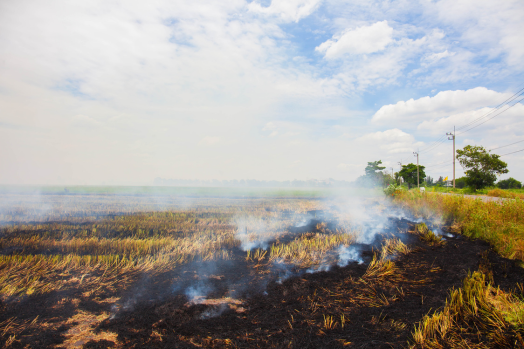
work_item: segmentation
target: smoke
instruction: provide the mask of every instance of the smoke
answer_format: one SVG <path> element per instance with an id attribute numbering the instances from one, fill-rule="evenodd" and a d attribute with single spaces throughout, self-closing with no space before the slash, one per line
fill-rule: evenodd
<path id="1" fill-rule="evenodd" d="M 294 266 L 288 263 L 281 259 L 278 259 L 272 263 L 272 272 L 276 277 L 276 281 L 278 284 L 282 284 L 282 282 L 289 278 L 298 274 L 297 270 L 295 270 Z"/>
<path id="2" fill-rule="evenodd" d="M 199 317 L 201 319 L 207 319 L 216 317 L 220 316 L 223 312 L 230 309 L 230 305 L 229 307 L 228 304 L 222 303 L 220 305 L 206 309 Z"/>
<path id="3" fill-rule="evenodd" d="M 236 217 L 234 221 L 237 228 L 236 238 L 241 241 L 241 250 L 246 251 L 257 248 L 267 249 L 269 241 L 275 238 L 276 234 L 269 231 L 267 223 L 263 219 L 254 217 Z"/>
<path id="4" fill-rule="evenodd" d="M 318 272 L 329 271 L 331 268 L 332 264 L 325 261 L 324 261 L 318 265 L 311 267 L 305 271 L 307 272 L 305 273 L 314 273 Z"/>
<path id="5" fill-rule="evenodd" d="M 247 262 L 236 247 L 231 248 L 232 261 L 194 261 L 179 267 L 169 275 L 164 288 L 157 290 L 151 285 L 156 282 L 154 274 L 147 275 L 124 297 L 111 309 L 115 315 L 119 310 L 132 311 L 139 302 L 159 300 L 176 295 L 182 299 L 187 296 L 187 306 L 200 305 L 204 309 L 200 315 L 202 319 L 218 316 L 225 311 L 238 306 L 235 299 L 255 293 L 263 293 L 271 282 L 282 283 L 291 277 L 303 274 L 329 271 L 334 266 L 347 267 L 353 263 L 363 264 L 367 260 L 362 253 L 374 246 L 379 246 L 384 238 L 393 235 L 403 239 L 404 226 L 411 222 L 422 222 L 421 218 L 392 205 L 382 197 L 345 196 L 321 200 L 310 200 L 307 204 L 279 203 L 268 208 L 266 204 L 252 206 L 252 212 L 239 205 L 252 204 L 251 200 L 236 202 L 228 212 L 233 217 L 229 222 L 236 227 L 234 235 L 239 241 L 241 251 L 257 249 L 266 250 L 266 255 L 251 253 L 252 258 Z M 222 198 L 204 198 L 196 199 L 168 196 L 77 194 L 0 194 L 0 221 L 6 221 L 5 217 L 9 214 L 9 221 L 44 221 L 64 219 L 90 220 L 110 214 L 127 214 L 139 212 L 175 211 L 218 204 L 224 206 L 234 199 Z M 302 255 L 282 254 L 287 259 L 268 260 L 270 244 L 285 245 L 296 239 L 305 243 L 299 246 L 309 253 L 306 258 Z M 329 248 L 305 249 L 306 244 L 313 239 L 328 237 L 332 234 L 347 234 L 355 237 L 354 244 L 348 245 L 352 239 L 341 239 Z M 444 234 L 440 228 L 441 221 L 433 220 L 437 226 L 432 228 L 436 234 Z"/>
<path id="6" fill-rule="evenodd" d="M 184 293 L 188 298 L 189 302 L 193 304 L 201 304 L 208 294 L 212 292 L 212 288 L 202 282 L 196 285 L 193 285 L 187 288 Z"/>
<path id="7" fill-rule="evenodd" d="M 363 264 L 364 262 L 362 258 L 361 257 L 361 252 L 357 247 L 353 246 L 340 246 L 338 249 L 338 266 L 343 267 L 347 266 L 350 262 L 356 262 L 359 264 Z"/>
<path id="8" fill-rule="evenodd" d="M 260 248 L 265 250 L 269 247 L 269 243 L 279 238 L 291 234 L 287 229 L 292 222 L 289 218 L 271 216 L 267 217 L 241 216 L 238 216 L 233 219 L 233 223 L 237 228 L 235 236 L 241 243 L 240 248 L 244 251 Z"/>

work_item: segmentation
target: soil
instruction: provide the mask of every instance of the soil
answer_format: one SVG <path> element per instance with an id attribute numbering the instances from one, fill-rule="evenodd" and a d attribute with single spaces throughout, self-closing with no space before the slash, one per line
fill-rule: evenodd
<path id="1" fill-rule="evenodd" d="M 199 347 L 220 348 L 228 347 L 245 348 L 406 348 L 415 324 L 427 314 L 442 309 L 451 288 L 459 288 L 468 273 L 480 269 L 491 275 L 494 284 L 504 290 L 516 290 L 516 283 L 524 281 L 524 269 L 495 253 L 487 243 L 479 240 L 472 241 L 460 236 L 450 236 L 444 246 L 429 247 L 406 232 L 413 251 L 394 260 L 396 272 L 388 276 L 372 277 L 365 275 L 367 264 L 351 263 L 344 267 L 333 266 L 329 271 L 308 273 L 303 270 L 283 270 L 280 274 L 262 261 L 258 264 L 245 259 L 245 252 L 238 250 L 234 261 L 204 262 L 188 265 L 174 272 L 143 275 L 136 278 L 133 286 L 122 292 L 117 290 L 91 295 L 80 289 L 0 302 L 0 324 L 15 316 L 21 321 L 31 322 L 37 315 L 42 326 L 25 332 L 10 347 L 48 348 L 53 347 L 102 348 L 195 348 Z M 72 342 L 67 339 L 82 321 L 93 334 Z M 186 292 L 179 291 L 195 284 L 195 290 L 208 289 L 206 297 L 189 298 Z M 399 221 L 397 225 L 405 231 L 410 227 L 405 221 Z M 366 261 L 371 259 L 373 251 L 367 250 L 363 252 Z M 106 313 L 113 315 L 97 322 L 95 318 Z M 293 276 L 283 279 L 289 271 Z M 78 316 L 79 312 L 85 314 L 84 319 Z"/>

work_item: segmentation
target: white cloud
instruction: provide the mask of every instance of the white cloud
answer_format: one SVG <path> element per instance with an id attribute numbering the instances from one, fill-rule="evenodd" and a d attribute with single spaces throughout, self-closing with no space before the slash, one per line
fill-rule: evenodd
<path id="1" fill-rule="evenodd" d="M 366 134 L 356 139 L 357 142 L 362 142 L 367 145 L 372 145 L 373 147 L 377 147 L 388 153 L 396 153 L 409 152 L 413 150 L 416 144 L 414 136 L 396 128 L 384 131 L 380 131 Z"/>
<path id="2" fill-rule="evenodd" d="M 219 142 L 220 140 L 220 138 L 218 137 L 213 137 L 210 136 L 202 138 L 200 144 L 207 145 L 213 145 Z"/>
<path id="3" fill-rule="evenodd" d="M 270 6 L 264 7 L 255 1 L 249 4 L 249 10 L 254 12 L 278 16 L 281 20 L 288 22 L 292 21 L 297 22 L 301 19 L 306 17 L 313 13 L 320 5 L 322 0 L 272 0 Z"/>
<path id="4" fill-rule="evenodd" d="M 449 57 L 455 55 L 455 52 L 448 52 L 448 50 L 445 50 L 445 51 L 437 53 L 433 53 L 428 55 L 425 57 L 424 56 L 424 60 L 428 62 L 428 64 L 433 64 L 447 57 Z"/>
<path id="5" fill-rule="evenodd" d="M 350 164 L 344 163 L 340 163 L 336 166 L 338 169 L 345 170 L 349 170 L 362 167 L 361 165 L 349 163 Z"/>
<path id="6" fill-rule="evenodd" d="M 406 67 L 423 54 L 434 51 L 438 52 L 442 50 L 442 41 L 444 34 L 438 30 L 432 30 L 421 38 L 414 39 L 403 37 L 393 41 L 383 50 L 369 55 L 343 55 L 340 60 L 333 60 L 332 64 L 338 63 L 340 68 L 339 72 L 335 77 L 339 84 L 341 89 L 347 91 L 359 91 L 396 84 L 402 79 L 406 77 Z"/>
<path id="7" fill-rule="evenodd" d="M 314 49 L 323 54 L 325 58 L 330 59 L 339 58 L 346 54 L 369 54 L 384 50 L 388 44 L 392 42 L 393 29 L 389 26 L 387 21 L 381 21 L 368 26 L 362 26 L 352 30 L 347 30 L 341 34 L 337 34 L 331 39 L 326 41 Z"/>
<path id="8" fill-rule="evenodd" d="M 277 129 L 279 127 L 274 123 L 276 122 L 270 122 L 266 123 L 266 124 L 262 130 L 265 131 L 273 131 Z"/>
<path id="9" fill-rule="evenodd" d="M 88 127 L 92 128 L 94 127 L 98 127 L 102 125 L 102 123 L 89 116 L 79 114 L 72 117 L 72 123 L 74 126 L 83 127 Z"/>
<path id="10" fill-rule="evenodd" d="M 484 1 L 474 5 L 466 0 L 414 3 L 404 0 L 389 2 L 248 0 L 194 2 L 189 0 L 136 2 L 92 0 L 88 2 L 20 0 L 0 2 L 0 150 L 0 162 L 9 170 L 0 172 L 0 183 L 56 183 L 57 174 L 70 183 L 99 183 L 103 181 L 125 184 L 149 184 L 154 177 L 291 179 L 296 178 L 328 178 L 336 175 L 348 180 L 361 174 L 363 167 L 345 172 L 338 165 L 362 164 L 377 159 L 394 163 L 419 144 L 432 141 L 422 137 L 474 116 L 508 97 L 492 90 L 518 83 L 524 61 L 519 41 L 522 30 L 522 2 L 509 0 L 503 3 Z M 523 137 L 521 120 L 509 112 L 496 122 L 467 137 L 487 146 Z M 380 109 L 370 124 L 371 108 L 378 109 L 374 95 L 391 102 L 395 96 L 411 96 Z M 434 97 L 419 98 L 428 90 L 444 91 Z M 289 168 L 294 161 L 300 161 L 300 166 Z M 445 5 L 456 10 L 444 13 Z M 490 89 L 469 89 L 483 85 Z"/>
<path id="11" fill-rule="evenodd" d="M 423 6 L 429 19 L 436 16 L 440 23 L 450 26 L 457 32 L 465 46 L 473 47 L 486 55 L 494 57 L 502 55 L 507 63 L 514 66 L 524 67 L 524 47 L 522 43 L 522 33 L 524 29 L 524 2 L 517 0 L 500 1 L 452 0 L 443 0 L 435 2 L 424 2 Z"/>
<path id="12" fill-rule="evenodd" d="M 395 104 L 386 105 L 380 108 L 373 116 L 372 121 L 377 124 L 396 125 L 410 125 L 413 127 L 422 122 L 444 117 L 454 113 L 468 111 L 487 106 L 498 104 L 502 102 L 512 94 L 501 93 L 482 87 L 478 87 L 469 90 L 443 91 L 432 97 L 427 96 L 417 99 L 412 99 L 405 101 L 400 101 Z"/>
<path id="13" fill-rule="evenodd" d="M 454 114 L 449 116 L 433 120 L 426 120 L 418 125 L 417 130 L 422 131 L 426 131 L 432 134 L 441 134 L 452 131 L 454 126 L 460 126 L 458 133 L 459 135 L 472 127 L 469 133 L 477 133 L 486 134 L 489 132 L 494 136 L 504 137 L 504 135 L 511 136 L 515 130 L 524 129 L 524 121 L 521 116 L 524 114 L 524 105 L 519 103 L 510 108 L 506 106 L 497 110 L 494 108 L 482 108 Z"/>
<path id="14" fill-rule="evenodd" d="M 268 136 L 271 137 L 275 137 L 279 135 L 282 137 L 287 138 L 299 135 L 304 128 L 296 124 L 298 123 L 279 121 L 273 121 L 268 123 L 263 127 L 262 131 L 270 132 Z"/>

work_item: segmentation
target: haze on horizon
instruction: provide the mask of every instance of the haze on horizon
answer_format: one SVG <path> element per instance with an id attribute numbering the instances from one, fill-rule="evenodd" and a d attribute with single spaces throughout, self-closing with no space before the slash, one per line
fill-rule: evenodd
<path id="1" fill-rule="evenodd" d="M 420 164 L 430 166 L 425 172 L 433 177 L 451 176 L 452 142 L 447 140 L 424 152 L 447 133 L 485 114 L 524 87 L 524 1 L 495 1 L 451 0 L 429 1 L 374 1 L 362 2 L 333 0 L 211 1 L 93 1 L 85 2 L 63 1 L 7 0 L 0 3 L 0 184 L 118 185 L 151 185 L 155 178 L 216 180 L 246 179 L 267 180 L 320 179 L 353 180 L 363 174 L 367 161 L 382 160 L 388 170 L 416 161 L 411 152 L 421 149 Z M 520 103 L 470 131 L 457 134 L 457 149 L 470 144 L 492 149 L 524 140 L 524 105 Z M 502 178 L 524 179 L 524 151 L 504 156 L 510 172 Z M 501 155 L 524 148 L 524 142 L 493 151 Z M 457 163 L 457 178 L 464 173 Z"/>

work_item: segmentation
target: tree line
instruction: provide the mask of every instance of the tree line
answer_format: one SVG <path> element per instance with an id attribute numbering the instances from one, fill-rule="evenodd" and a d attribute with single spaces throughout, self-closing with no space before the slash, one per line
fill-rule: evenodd
<path id="1" fill-rule="evenodd" d="M 486 187 L 490 187 L 494 186 L 498 176 L 510 172 L 507 168 L 507 163 L 501 160 L 499 155 L 492 154 L 481 146 L 473 146 L 469 145 L 461 149 L 457 150 L 456 158 L 465 171 L 465 176 L 455 179 L 455 186 L 458 188 L 468 187 L 475 191 Z M 357 184 L 364 186 L 387 186 L 394 183 L 398 185 L 402 183 L 407 184 L 409 188 L 417 186 L 417 165 L 412 163 L 402 166 L 400 171 L 392 173 L 386 172 L 381 160 L 369 162 L 365 169 L 365 174 L 357 179 Z M 445 186 L 445 179 L 441 175 L 436 181 L 425 173 L 425 166 L 419 164 L 418 169 L 418 180 L 421 186 Z M 510 178 L 496 182 L 496 186 L 502 189 L 518 189 L 522 188 L 522 183 L 514 178 Z"/>

